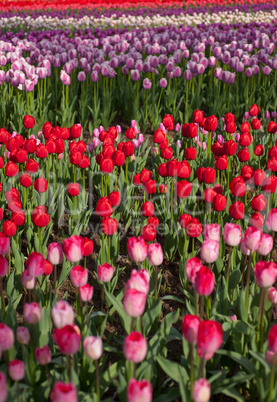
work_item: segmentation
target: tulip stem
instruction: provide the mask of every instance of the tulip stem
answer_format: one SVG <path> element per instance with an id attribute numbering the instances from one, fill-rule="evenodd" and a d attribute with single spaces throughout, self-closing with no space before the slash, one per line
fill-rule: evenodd
<path id="1" fill-rule="evenodd" d="M 58 266 L 54 265 L 54 293 L 56 294 L 57 289 L 56 285 L 57 281 L 57 267 Z"/>
<path id="2" fill-rule="evenodd" d="M 205 359 L 203 358 L 201 358 L 199 370 L 198 377 L 198 379 L 203 378 L 205 363 Z"/>
<path id="3" fill-rule="evenodd" d="M 41 233 L 42 235 L 41 230 L 41 229 L 42 228 L 38 227 L 38 233 L 39 247 L 39 253 L 41 253 L 42 238 Z"/>
<path id="4" fill-rule="evenodd" d="M 187 258 L 187 240 L 186 233 L 184 230 L 184 252 L 185 262 Z"/>
<path id="5" fill-rule="evenodd" d="M 110 265 L 111 262 L 111 260 L 110 253 L 111 255 L 110 251 L 111 245 L 110 236 L 108 236 L 108 262 Z"/>
<path id="6" fill-rule="evenodd" d="M 9 247 L 9 269 L 8 274 L 10 277 L 11 267 L 11 251 Z"/>
<path id="7" fill-rule="evenodd" d="M 193 236 L 192 241 L 192 255 L 194 258 L 194 249 L 195 243 L 194 245 L 195 241 L 195 239 Z"/>
<path id="8" fill-rule="evenodd" d="M 102 286 L 101 299 L 101 312 L 103 310 L 104 300 L 104 294 L 105 286 L 103 282 Z"/>
<path id="9" fill-rule="evenodd" d="M 125 173 L 125 179 L 127 186 L 128 184 L 128 161 L 129 159 L 127 155 L 126 161 L 126 165 L 125 170 L 126 168 Z"/>
<path id="10" fill-rule="evenodd" d="M 203 313 L 204 297 L 203 295 L 200 295 L 199 302 L 199 315 L 200 319 L 202 319 Z"/>
<path id="11" fill-rule="evenodd" d="M 88 303 L 86 300 L 86 320 L 87 326 L 89 324 L 88 313 Z"/>
<path id="12" fill-rule="evenodd" d="M 246 312 L 248 315 L 248 303 L 249 295 L 250 277 L 251 268 L 252 256 L 252 250 L 250 250 L 249 261 L 248 260 L 247 276 L 246 289 L 245 300 Z"/>
<path id="13" fill-rule="evenodd" d="M 67 355 L 67 363 L 68 373 L 70 383 L 72 381 L 71 368 L 71 364 L 70 355 Z"/>
<path id="14" fill-rule="evenodd" d="M 228 258 L 227 271 L 226 277 L 227 293 L 229 290 L 229 281 L 230 267 L 231 257 L 233 249 L 233 247 L 230 247 L 229 252 Z"/>
<path id="15" fill-rule="evenodd" d="M 274 354 L 271 370 L 270 383 L 269 398 L 269 402 L 274 402 L 274 396 L 272 395 L 275 383 L 275 376 L 277 360 L 277 354 Z"/>
<path id="16" fill-rule="evenodd" d="M 3 314 L 3 319 L 5 316 L 5 302 L 3 288 L 3 280 L 1 276 L 0 279 L 0 285 L 1 301 L 1 306 Z"/>
<path id="17" fill-rule="evenodd" d="M 198 294 L 195 289 L 195 314 L 198 315 Z"/>
<path id="18" fill-rule="evenodd" d="M 155 300 L 157 300 L 158 295 L 157 297 L 158 290 L 157 292 L 158 280 L 158 268 L 159 267 L 155 266 Z"/>
<path id="19" fill-rule="evenodd" d="M 258 323 L 257 340 L 257 344 L 259 344 L 259 339 L 260 341 L 260 350 L 262 350 L 262 347 L 264 339 L 264 327 L 263 329 L 264 323 L 264 314 L 265 296 L 265 288 L 261 288 L 260 301 L 259 306 Z"/>
<path id="20" fill-rule="evenodd" d="M 270 260 L 272 260 L 274 247 L 275 235 L 275 233 L 276 232 L 272 231 L 273 245 L 270 255 Z"/>
<path id="21" fill-rule="evenodd" d="M 174 177 L 172 178 L 171 193 L 171 225 L 172 225 L 171 227 L 173 233 L 173 201 L 174 185 Z"/>

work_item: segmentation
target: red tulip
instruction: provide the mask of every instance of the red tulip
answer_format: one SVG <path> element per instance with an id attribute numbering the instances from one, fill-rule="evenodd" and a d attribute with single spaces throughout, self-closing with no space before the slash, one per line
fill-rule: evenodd
<path id="1" fill-rule="evenodd" d="M 62 328 L 58 329 L 59 328 L 55 328 L 53 333 L 54 341 L 58 346 L 60 350 L 62 353 L 67 355 L 74 354 L 78 351 L 79 347 L 80 347 L 81 335 L 79 328 L 75 325 L 67 325 Z"/>
<path id="2" fill-rule="evenodd" d="M 190 237 L 199 237 L 202 232 L 202 226 L 197 218 L 192 218 L 188 223 L 186 227 L 186 234 Z"/>
<path id="3" fill-rule="evenodd" d="M 163 118 L 163 123 L 166 129 L 170 131 L 174 129 L 174 120 L 172 116 L 168 114 Z"/>
<path id="4" fill-rule="evenodd" d="M 33 117 L 29 115 L 25 115 L 23 119 L 23 124 L 25 128 L 29 129 L 33 128 L 35 124 L 35 120 L 34 117 Z"/>
<path id="5" fill-rule="evenodd" d="M 72 196 L 78 196 L 80 192 L 80 185 L 77 183 L 69 183 L 67 189 L 69 195 Z"/>
<path id="6" fill-rule="evenodd" d="M 112 205 L 110 201 L 107 197 L 103 197 L 101 198 L 100 198 L 96 206 L 96 212 L 98 216 L 103 217 L 109 217 L 113 212 Z"/>
<path id="7" fill-rule="evenodd" d="M 44 227 L 48 225 L 50 221 L 51 218 L 50 218 L 49 214 L 48 214 L 45 206 L 39 206 L 35 208 L 34 209 L 32 212 L 32 222 L 38 227 Z"/>
<path id="8" fill-rule="evenodd" d="M 236 220 L 238 220 L 243 219 L 244 215 L 244 205 L 242 202 L 238 201 L 234 203 L 229 207 L 229 213 L 232 218 Z"/>
<path id="9" fill-rule="evenodd" d="M 11 161 L 7 163 L 5 167 L 5 172 L 6 176 L 11 177 L 12 177 L 16 176 L 19 170 L 18 166 L 13 162 Z"/>
<path id="10" fill-rule="evenodd" d="M 101 228 L 104 234 L 112 236 L 110 235 L 112 235 L 117 231 L 118 227 L 118 222 L 114 219 L 109 217 L 105 217 L 104 219 L 103 217 L 101 224 Z"/>

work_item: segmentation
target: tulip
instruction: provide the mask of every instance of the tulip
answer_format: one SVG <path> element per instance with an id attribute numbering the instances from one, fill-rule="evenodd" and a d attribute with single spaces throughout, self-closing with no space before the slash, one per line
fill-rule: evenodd
<path id="1" fill-rule="evenodd" d="M 0 347 L 1 351 L 10 350 L 14 343 L 14 334 L 11 328 L 10 328 L 6 325 L 4 323 L 0 323 Z"/>
<path id="2" fill-rule="evenodd" d="M 265 256 L 270 254 L 273 248 L 273 238 L 271 235 L 264 233 L 262 233 L 261 238 L 261 243 L 258 249 L 257 248 L 257 253 L 261 255 Z"/>
<path id="3" fill-rule="evenodd" d="M 277 304 L 277 292 L 276 288 L 272 287 L 271 286 L 268 290 L 267 297 L 268 301 L 273 304 Z"/>
<path id="4" fill-rule="evenodd" d="M 61 352 L 62 353 L 66 355 L 75 354 L 78 350 L 80 345 L 81 337 L 81 336 L 79 328 L 75 325 L 67 325 L 63 327 L 59 329 L 60 328 L 55 328 L 53 333 L 53 337 L 54 341 L 58 346 Z"/>
<path id="5" fill-rule="evenodd" d="M 202 264 L 201 260 L 197 257 L 193 257 L 188 260 L 186 264 L 186 275 L 188 279 L 192 284 L 194 287 L 196 275 L 202 266 Z"/>
<path id="6" fill-rule="evenodd" d="M 261 230 L 251 226 L 246 230 L 244 237 L 245 241 L 245 246 L 251 250 L 254 251 L 258 250 L 261 244 L 262 231 Z"/>
<path id="7" fill-rule="evenodd" d="M 102 282 L 108 282 L 112 279 L 114 272 L 114 268 L 109 264 L 105 263 L 101 266 L 102 265 L 98 265 L 97 271 L 98 279 Z"/>
<path id="8" fill-rule="evenodd" d="M 33 302 L 31 303 L 26 303 L 25 302 L 23 316 L 24 314 L 24 320 L 29 324 L 35 325 L 36 324 L 40 321 L 41 317 L 41 309 L 38 303 L 37 302 Z"/>
<path id="9" fill-rule="evenodd" d="M 30 334 L 28 328 L 27 328 L 23 326 L 18 326 L 17 329 L 16 334 L 16 338 L 19 343 L 23 345 L 27 345 L 29 343 L 30 339 Z"/>
<path id="10" fill-rule="evenodd" d="M 147 342 L 145 338 L 140 333 L 136 332 L 131 332 L 124 340 L 123 350 L 125 359 L 129 361 L 134 363 L 138 363 L 142 362 L 145 358 L 147 354 Z"/>
<path id="11" fill-rule="evenodd" d="M 203 237 L 204 235 L 204 240 L 212 240 L 218 242 L 220 241 L 220 225 L 218 224 L 205 224 L 204 228 Z"/>
<path id="12" fill-rule="evenodd" d="M 133 318 L 140 316 L 143 312 L 145 308 L 146 301 L 147 295 L 144 293 L 140 292 L 135 289 L 128 289 L 125 294 L 123 300 L 123 306 L 126 313 L 128 315 Z"/>
<path id="13" fill-rule="evenodd" d="M 95 360 L 99 360 L 103 353 L 103 347 L 102 340 L 100 336 L 94 337 L 96 336 L 89 336 L 85 338 L 83 342 L 84 350 L 86 354 L 90 359 Z"/>
<path id="14" fill-rule="evenodd" d="M 209 264 L 214 262 L 217 260 L 219 252 L 219 245 L 218 241 L 212 240 L 204 240 L 202 244 L 200 253 L 201 255 L 201 259 L 205 262 Z"/>
<path id="15" fill-rule="evenodd" d="M 37 277 L 38 277 L 44 274 L 45 266 L 45 260 L 42 254 L 36 252 L 32 252 L 28 257 L 25 264 L 27 270 L 30 276 Z"/>
<path id="16" fill-rule="evenodd" d="M 217 322 L 210 320 L 205 320 L 199 324 L 199 327 L 197 341 L 197 350 L 198 354 L 202 359 L 207 360 L 211 359 L 216 351 L 219 349 L 223 341 L 223 332 L 221 324 Z"/>
<path id="17" fill-rule="evenodd" d="M 84 239 L 80 236 L 76 236 L 76 235 L 64 240 L 64 252 L 67 259 L 71 262 L 77 262 L 81 260 L 84 254 Z"/>
<path id="18" fill-rule="evenodd" d="M 57 381 L 54 385 L 52 390 L 51 393 L 51 400 L 54 402 L 76 402 L 78 401 L 77 390 L 74 384 L 70 382 L 71 383 L 66 383 L 59 381 Z"/>
<path id="19" fill-rule="evenodd" d="M 59 329 L 63 328 L 64 326 L 68 325 L 72 326 L 74 322 L 74 313 L 72 308 L 66 301 L 62 300 L 59 300 L 52 308 L 51 313 L 53 322 L 55 327 Z"/>
<path id="20" fill-rule="evenodd" d="M 8 365 L 8 373 L 10 378 L 14 381 L 19 381 L 23 379 L 25 375 L 25 366 L 24 362 L 16 359 L 14 360 L 12 360 Z"/>
<path id="21" fill-rule="evenodd" d="M 211 271 L 208 267 L 202 266 L 197 272 L 195 278 L 194 284 L 193 286 L 198 294 L 202 296 L 203 295 L 207 296 L 211 294 L 214 288 L 215 282 L 214 274 Z"/>
<path id="22" fill-rule="evenodd" d="M 39 365 L 46 365 L 50 363 L 51 361 L 51 353 L 50 349 L 48 345 L 43 346 L 45 347 L 40 348 L 36 348 L 35 353 L 35 357 Z"/>
<path id="23" fill-rule="evenodd" d="M 228 245 L 232 247 L 235 247 L 239 245 L 241 241 L 242 234 L 241 229 L 239 225 L 230 223 L 226 223 L 224 227 L 224 242 Z"/>
<path id="24" fill-rule="evenodd" d="M 57 270 L 56 265 L 58 265 L 62 263 L 63 259 L 63 255 L 62 246 L 60 243 L 56 242 L 53 243 L 50 243 L 48 247 L 47 256 L 48 261 L 54 266 L 54 292 L 56 292 Z"/>
<path id="25" fill-rule="evenodd" d="M 207 402 L 210 400 L 211 392 L 211 388 L 209 383 L 207 379 L 203 378 L 200 378 L 194 382 L 193 387 L 193 398 L 194 402 Z"/>
<path id="26" fill-rule="evenodd" d="M 199 325 L 201 321 L 199 317 L 195 315 L 185 315 L 183 320 L 182 329 L 183 335 L 186 340 L 193 345 L 195 345 L 197 341 L 197 340 Z"/>
<path id="27" fill-rule="evenodd" d="M 151 402 L 152 400 L 152 394 L 153 392 L 151 383 L 145 380 L 143 380 L 139 381 L 133 378 L 129 381 L 127 389 L 127 402 Z"/>
<path id="28" fill-rule="evenodd" d="M 140 235 L 138 238 L 134 237 L 129 238 L 127 243 L 128 253 L 130 258 L 135 262 L 136 262 L 140 263 L 146 259 L 147 255 L 147 246 L 144 240 Z"/>

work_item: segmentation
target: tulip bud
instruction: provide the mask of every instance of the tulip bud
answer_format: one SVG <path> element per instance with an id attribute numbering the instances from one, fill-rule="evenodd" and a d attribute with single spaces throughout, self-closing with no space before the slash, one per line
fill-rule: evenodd
<path id="1" fill-rule="evenodd" d="M 158 266 L 162 264 L 163 260 L 163 251 L 161 246 L 160 243 L 151 243 L 148 248 L 148 258 L 151 265 Z"/>
<path id="2" fill-rule="evenodd" d="M 139 381 L 133 378 L 129 381 L 129 382 L 127 390 L 127 402 L 151 402 L 152 400 L 152 393 L 153 395 L 152 387 L 151 383 L 145 380 L 143 380 Z"/>
<path id="3" fill-rule="evenodd" d="M 23 345 L 27 345 L 29 343 L 30 339 L 30 334 L 28 328 L 27 328 L 23 326 L 19 326 L 17 329 L 16 336 L 17 341 L 21 344 Z"/>
<path id="4" fill-rule="evenodd" d="M 272 251 L 273 245 L 273 238 L 271 235 L 264 233 L 262 233 L 261 239 L 261 243 L 258 249 L 257 248 L 257 253 L 264 256 L 268 255 Z"/>
<path id="5" fill-rule="evenodd" d="M 35 356 L 38 363 L 38 364 L 42 365 L 46 365 L 50 363 L 51 359 L 51 353 L 50 349 L 48 345 L 43 346 L 45 347 L 40 348 L 36 348 L 35 352 Z"/>
<path id="6" fill-rule="evenodd" d="M 260 261 L 254 266 L 253 270 L 256 281 L 258 285 L 259 286 L 264 288 L 269 287 L 273 285 L 277 278 L 277 266 L 274 262 L 270 261 L 269 262 L 265 261 Z"/>
<path id="7" fill-rule="evenodd" d="M 6 376 L 3 372 L 0 372 L 0 402 L 4 402 L 6 401 L 8 396 L 8 392 Z"/>
<path id="8" fill-rule="evenodd" d="M 207 263 L 212 263 L 216 261 L 218 257 L 219 249 L 219 245 L 218 241 L 210 240 L 204 240 L 201 247 L 201 252 L 200 252 L 202 260 Z"/>
<path id="9" fill-rule="evenodd" d="M 189 281 L 194 285 L 197 272 L 199 271 L 202 266 L 202 264 L 201 260 L 197 257 L 193 257 L 188 260 L 186 264 L 186 275 Z"/>
<path id="10" fill-rule="evenodd" d="M 78 265 L 77 265 L 70 270 L 70 279 L 72 283 L 75 287 L 81 287 L 85 285 L 87 283 L 88 279 L 88 270 Z"/>
<path id="11" fill-rule="evenodd" d="M 63 255 L 62 246 L 60 243 L 56 242 L 52 243 L 50 243 L 48 247 L 47 258 L 49 262 L 53 265 L 57 265 L 62 263 L 63 259 Z"/>
<path id="12" fill-rule="evenodd" d="M 199 378 L 201 379 L 196 380 L 193 385 L 193 398 L 194 402 L 207 402 L 210 400 L 211 392 L 211 388 L 209 383 L 207 379 L 203 378 Z"/>
<path id="13" fill-rule="evenodd" d="M 224 241 L 228 246 L 235 247 L 240 244 L 242 235 L 241 228 L 239 225 L 231 223 L 226 223 L 224 227 Z"/>
<path id="14" fill-rule="evenodd" d="M 41 315 L 41 309 L 38 303 L 37 302 L 33 302 L 31 303 L 26 303 L 25 302 L 23 316 L 24 314 L 24 320 L 29 324 L 35 325 L 36 324 L 40 321 Z"/>
<path id="15" fill-rule="evenodd" d="M 59 381 L 55 383 L 51 392 L 51 401 L 54 402 L 77 402 L 78 400 L 77 394 L 77 390 L 74 384 L 72 383 L 66 383 Z"/>
<path id="16" fill-rule="evenodd" d="M 60 329 L 67 325 L 73 325 L 74 319 L 74 312 L 72 308 L 66 301 L 60 300 L 52 308 L 51 313 L 53 322 L 55 327 Z"/>
<path id="17" fill-rule="evenodd" d="M 24 378 L 25 374 L 25 366 L 24 362 L 16 359 L 10 362 L 8 366 L 8 373 L 10 378 L 14 381 L 20 381 Z"/>
<path id="18" fill-rule="evenodd" d="M 138 238 L 134 237 L 129 238 L 127 243 L 128 253 L 131 259 L 132 260 L 136 262 L 141 262 L 145 260 L 147 256 L 147 246 L 144 240 L 140 235 Z"/>
<path id="19" fill-rule="evenodd" d="M 64 252 L 67 259 L 71 262 L 77 262 L 81 260 L 84 254 L 84 239 L 80 236 L 76 236 L 76 235 L 64 240 Z"/>
<path id="20" fill-rule="evenodd" d="M 42 254 L 36 252 L 32 252 L 28 257 L 25 264 L 28 272 L 30 276 L 37 277 L 38 277 L 44 274 L 45 268 L 45 260 Z"/>
<path id="21" fill-rule="evenodd" d="M 204 229 L 204 233 L 203 233 L 205 241 L 206 240 L 212 240 L 218 242 L 220 241 L 220 225 L 218 224 L 205 224 Z"/>
<path id="22" fill-rule="evenodd" d="M 259 229 L 252 226 L 250 226 L 246 231 L 244 236 L 245 242 L 245 246 L 251 250 L 254 251 L 258 250 L 261 244 L 262 231 Z"/>
<path id="23" fill-rule="evenodd" d="M 128 289 L 124 296 L 123 301 L 123 306 L 126 313 L 131 317 L 135 318 L 143 314 L 145 307 L 147 295 L 144 293 L 140 292 L 135 289 Z"/>
<path id="24" fill-rule="evenodd" d="M 100 336 L 89 336 L 84 339 L 83 344 L 84 350 L 86 354 L 90 359 L 95 360 L 99 360 L 103 353 L 103 347 L 102 340 Z"/>
<path id="25" fill-rule="evenodd" d="M 223 341 L 223 332 L 221 324 L 217 322 L 211 320 L 207 320 L 200 323 L 199 326 L 197 342 L 197 351 L 199 356 L 204 359 L 207 360 L 211 359 L 216 351 L 219 349 Z"/>
<path id="26" fill-rule="evenodd" d="M 184 337 L 187 341 L 188 342 L 192 344 L 196 344 L 197 340 L 198 332 L 199 325 L 201 321 L 199 317 L 194 315 L 186 315 L 183 320 L 182 329 L 183 335 Z"/>
<path id="27" fill-rule="evenodd" d="M 277 304 L 277 292 L 276 288 L 272 287 L 271 286 L 268 290 L 267 297 L 269 302 L 273 304 Z"/>
<path id="28" fill-rule="evenodd" d="M 13 345 L 14 343 L 14 334 L 11 328 L 4 324 L 5 323 L 0 323 L 0 347 L 1 351 L 9 350 Z"/>
<path id="29" fill-rule="evenodd" d="M 147 352 L 147 342 L 145 338 L 140 333 L 136 332 L 133 332 L 125 338 L 123 348 L 125 359 L 131 362 L 138 363 L 142 362 L 146 356 Z"/>
<path id="30" fill-rule="evenodd" d="M 82 301 L 85 302 L 90 301 L 92 299 L 93 295 L 93 286 L 90 286 L 88 283 L 81 287 L 80 288 L 80 296 Z"/>
<path id="31" fill-rule="evenodd" d="M 208 267 L 202 266 L 198 271 L 196 274 L 195 279 L 193 286 L 198 294 L 207 296 L 211 294 L 214 288 L 215 282 L 215 281 L 214 275 Z"/>

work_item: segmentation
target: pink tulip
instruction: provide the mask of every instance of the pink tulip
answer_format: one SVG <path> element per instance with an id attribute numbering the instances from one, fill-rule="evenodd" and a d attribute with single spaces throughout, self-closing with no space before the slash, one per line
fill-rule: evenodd
<path id="1" fill-rule="evenodd" d="M 139 292 L 144 293 L 147 295 L 149 293 L 149 289 L 150 275 L 144 268 L 140 271 L 133 269 L 131 273 L 131 277 L 130 278 L 127 282 L 124 289 L 125 294 L 127 290 L 131 289 L 135 289 Z"/>
<path id="2" fill-rule="evenodd" d="M 98 279 L 102 282 L 109 282 L 112 278 L 114 274 L 114 269 L 110 264 L 106 263 L 105 263 L 101 266 L 102 265 L 98 265 L 97 271 Z"/>
<path id="3" fill-rule="evenodd" d="M 201 379 L 196 380 L 193 385 L 193 398 L 194 402 L 207 402 L 210 400 L 211 392 L 211 388 L 209 383 L 207 379 L 203 378 L 199 378 Z"/>
<path id="4" fill-rule="evenodd" d="M 61 352 L 62 353 L 66 355 L 75 354 L 78 350 L 80 346 L 81 336 L 81 334 L 79 328 L 75 325 L 67 325 L 59 329 L 55 328 L 53 332 L 53 337 L 54 341 L 58 346 Z"/>
<path id="5" fill-rule="evenodd" d="M 26 269 L 21 275 L 21 282 L 23 286 L 26 290 L 29 290 L 34 289 L 35 285 L 35 277 L 31 276 Z"/>
<path id="6" fill-rule="evenodd" d="M 70 279 L 74 287 L 80 287 L 84 286 L 87 283 L 88 279 L 88 270 L 78 265 L 77 265 L 70 270 Z"/>
<path id="7" fill-rule="evenodd" d="M 219 249 L 219 244 L 217 241 L 213 240 L 204 240 L 201 247 L 201 253 L 200 251 L 201 258 L 204 262 L 208 263 L 212 263 L 216 261 L 218 257 Z"/>
<path id="8" fill-rule="evenodd" d="M 30 339 L 30 334 L 28 328 L 27 328 L 23 326 L 18 326 L 17 328 L 16 337 L 17 341 L 21 344 L 23 345 L 27 345 L 29 343 Z"/>
<path id="9" fill-rule="evenodd" d="M 64 240 L 64 245 L 63 243 L 64 248 L 64 252 L 67 259 L 71 262 L 77 262 L 81 260 L 83 256 L 84 252 L 84 239 L 80 236 L 76 236 L 76 235 Z"/>
<path id="10" fill-rule="evenodd" d="M 48 247 L 47 258 L 49 262 L 53 265 L 57 265 L 62 263 L 63 259 L 63 255 L 62 246 L 61 244 L 57 242 L 52 242 L 54 243 L 50 243 Z"/>
<path id="11" fill-rule="evenodd" d="M 261 241 L 262 231 L 256 227 L 250 226 L 246 231 L 244 236 L 245 244 L 246 247 L 253 251 L 258 250 L 261 244 Z"/>
<path id="12" fill-rule="evenodd" d="M 143 314 L 145 307 L 147 295 L 145 293 L 139 292 L 135 289 L 128 289 L 124 296 L 123 300 L 123 304 L 125 312 L 131 317 L 135 318 Z"/>
<path id="13" fill-rule="evenodd" d="M 272 231 L 276 232 L 277 230 L 277 208 L 272 208 L 269 212 L 266 221 L 266 225 L 269 230 Z"/>
<path id="14" fill-rule="evenodd" d="M 0 232 L 0 254 L 3 255 L 7 255 L 9 251 L 10 245 L 10 238 L 5 235 L 4 233 Z"/>
<path id="15" fill-rule="evenodd" d="M 83 344 L 84 350 L 86 354 L 90 359 L 95 360 L 99 360 L 103 353 L 103 345 L 102 340 L 100 336 L 89 336 L 84 339 Z"/>
<path id="16" fill-rule="evenodd" d="M 55 383 L 51 392 L 51 401 L 54 402 L 77 402 L 78 400 L 77 394 L 77 390 L 74 384 L 72 383 L 66 383 L 59 381 Z"/>
<path id="17" fill-rule="evenodd" d="M 195 279 L 193 286 L 196 291 L 199 295 L 203 295 L 207 296 L 211 294 L 214 288 L 215 282 L 214 274 L 211 271 L 208 267 L 204 266 L 202 266 L 197 273 Z"/>
<path id="18" fill-rule="evenodd" d="M 272 352 L 276 354 L 277 354 L 277 323 L 270 328 L 268 335 L 268 345 Z"/>
<path id="19" fill-rule="evenodd" d="M 214 354 L 220 347 L 223 341 L 223 332 L 221 324 L 217 322 L 211 320 L 207 320 L 200 323 L 198 332 L 197 345 L 197 352 L 200 357 L 206 360 L 208 360 L 212 358 Z"/>
<path id="20" fill-rule="evenodd" d="M 151 383 L 145 380 L 143 380 L 139 381 L 133 378 L 129 381 L 129 382 L 127 390 L 127 402 L 151 402 L 152 400 L 152 396 L 153 392 Z"/>
<path id="21" fill-rule="evenodd" d="M 267 297 L 269 302 L 276 305 L 277 303 L 277 292 L 276 288 L 272 287 L 271 286 L 268 290 Z"/>
<path id="22" fill-rule="evenodd" d="M 83 285 L 85 286 L 80 287 L 80 296 L 82 301 L 85 302 L 90 301 L 92 299 L 93 295 L 93 290 L 94 292 L 93 286 L 92 286 L 87 283 L 87 284 Z"/>
<path id="23" fill-rule="evenodd" d="M 3 277 L 7 275 L 9 269 L 9 265 L 7 259 L 2 255 L 0 255 L 0 277 Z"/>
<path id="24" fill-rule="evenodd" d="M 124 339 L 124 341 L 123 350 L 125 359 L 129 361 L 134 363 L 138 363 L 142 362 L 145 358 L 147 354 L 147 342 L 143 335 L 138 332 L 134 331 Z"/>
<path id="25" fill-rule="evenodd" d="M 273 238 L 271 235 L 264 233 L 262 233 L 261 239 L 261 243 L 259 248 L 257 249 L 257 253 L 263 256 L 269 255 L 273 247 Z"/>
<path id="26" fill-rule="evenodd" d="M 38 303 L 37 302 L 36 302 L 29 303 L 25 303 L 24 308 L 23 314 L 24 316 L 24 321 L 29 324 L 35 325 L 36 324 L 40 321 L 41 317 L 41 309 Z"/>
<path id="27" fill-rule="evenodd" d="M 266 353 L 266 357 L 265 355 L 266 361 L 270 364 L 274 363 L 273 362 L 274 356 L 275 358 L 275 353 L 272 351 L 271 350 L 267 350 Z"/>
<path id="28" fill-rule="evenodd" d="M 4 402 L 6 401 L 8 397 L 8 393 L 7 382 L 6 375 L 2 372 L 0 372 L 0 402 Z"/>
<path id="29" fill-rule="evenodd" d="M 187 341 L 188 342 L 192 344 L 196 344 L 197 340 L 199 325 L 201 321 L 199 317 L 195 315 L 185 315 L 183 320 L 182 329 L 183 335 L 184 337 Z"/>
<path id="30" fill-rule="evenodd" d="M 241 249 L 242 254 L 247 256 L 250 255 L 250 249 L 247 248 L 245 244 L 245 239 L 242 239 L 240 247 Z"/>
<path id="31" fill-rule="evenodd" d="M 27 270 L 30 276 L 37 277 L 38 277 L 44 274 L 45 268 L 45 260 L 42 254 L 36 252 L 32 252 L 28 257 L 25 264 Z"/>
<path id="32" fill-rule="evenodd" d="M 40 348 L 36 348 L 35 353 L 35 357 L 39 365 L 46 365 L 50 363 L 51 359 L 51 353 L 50 349 L 48 345 L 43 346 L 45 347 Z"/>
<path id="33" fill-rule="evenodd" d="M 277 278 L 277 266 L 274 262 L 270 261 L 270 262 L 263 261 L 259 261 L 254 267 L 253 270 L 256 281 L 258 285 L 259 286 L 263 288 L 269 287 L 273 285 Z"/>
<path id="34" fill-rule="evenodd" d="M 14 381 L 20 381 L 24 378 L 25 374 L 25 366 L 24 362 L 16 359 L 15 359 L 11 361 L 8 366 L 8 373 L 10 378 Z"/>
<path id="35" fill-rule="evenodd" d="M 60 329 L 67 325 L 73 325 L 74 321 L 74 313 L 72 308 L 66 301 L 60 300 L 52 308 L 51 313 L 53 322 L 55 327 Z"/>
<path id="36" fill-rule="evenodd" d="M 236 315 L 232 315 L 232 316 L 227 317 L 233 322 L 237 321 L 237 316 Z"/>
<path id="37" fill-rule="evenodd" d="M 230 223 L 226 223 L 224 227 L 224 241 L 228 246 L 235 247 L 239 245 L 241 241 L 242 234 L 240 226 L 236 224 Z"/>
<path id="38" fill-rule="evenodd" d="M 11 328 L 4 324 L 5 323 L 0 323 L 0 350 L 3 351 L 8 350 L 13 346 L 14 342 L 14 334 Z"/>
<path id="39" fill-rule="evenodd" d="M 202 266 L 202 261 L 197 257 L 193 257 L 188 260 L 186 264 L 186 275 L 188 280 L 194 285 L 197 272 L 199 271 Z"/>
<path id="40" fill-rule="evenodd" d="M 131 259 L 135 262 L 141 262 L 145 260 L 147 256 L 147 245 L 144 240 L 142 236 L 137 237 L 139 238 L 133 237 L 129 238 L 127 243 L 128 253 Z"/>
<path id="41" fill-rule="evenodd" d="M 151 243 L 148 248 L 148 259 L 151 265 L 156 266 L 158 266 L 162 264 L 163 260 L 163 251 L 161 246 L 160 243 Z"/>
<path id="42" fill-rule="evenodd" d="M 213 240 L 219 242 L 220 240 L 220 225 L 218 224 L 205 224 L 204 228 L 203 237 L 204 235 L 204 240 Z"/>

